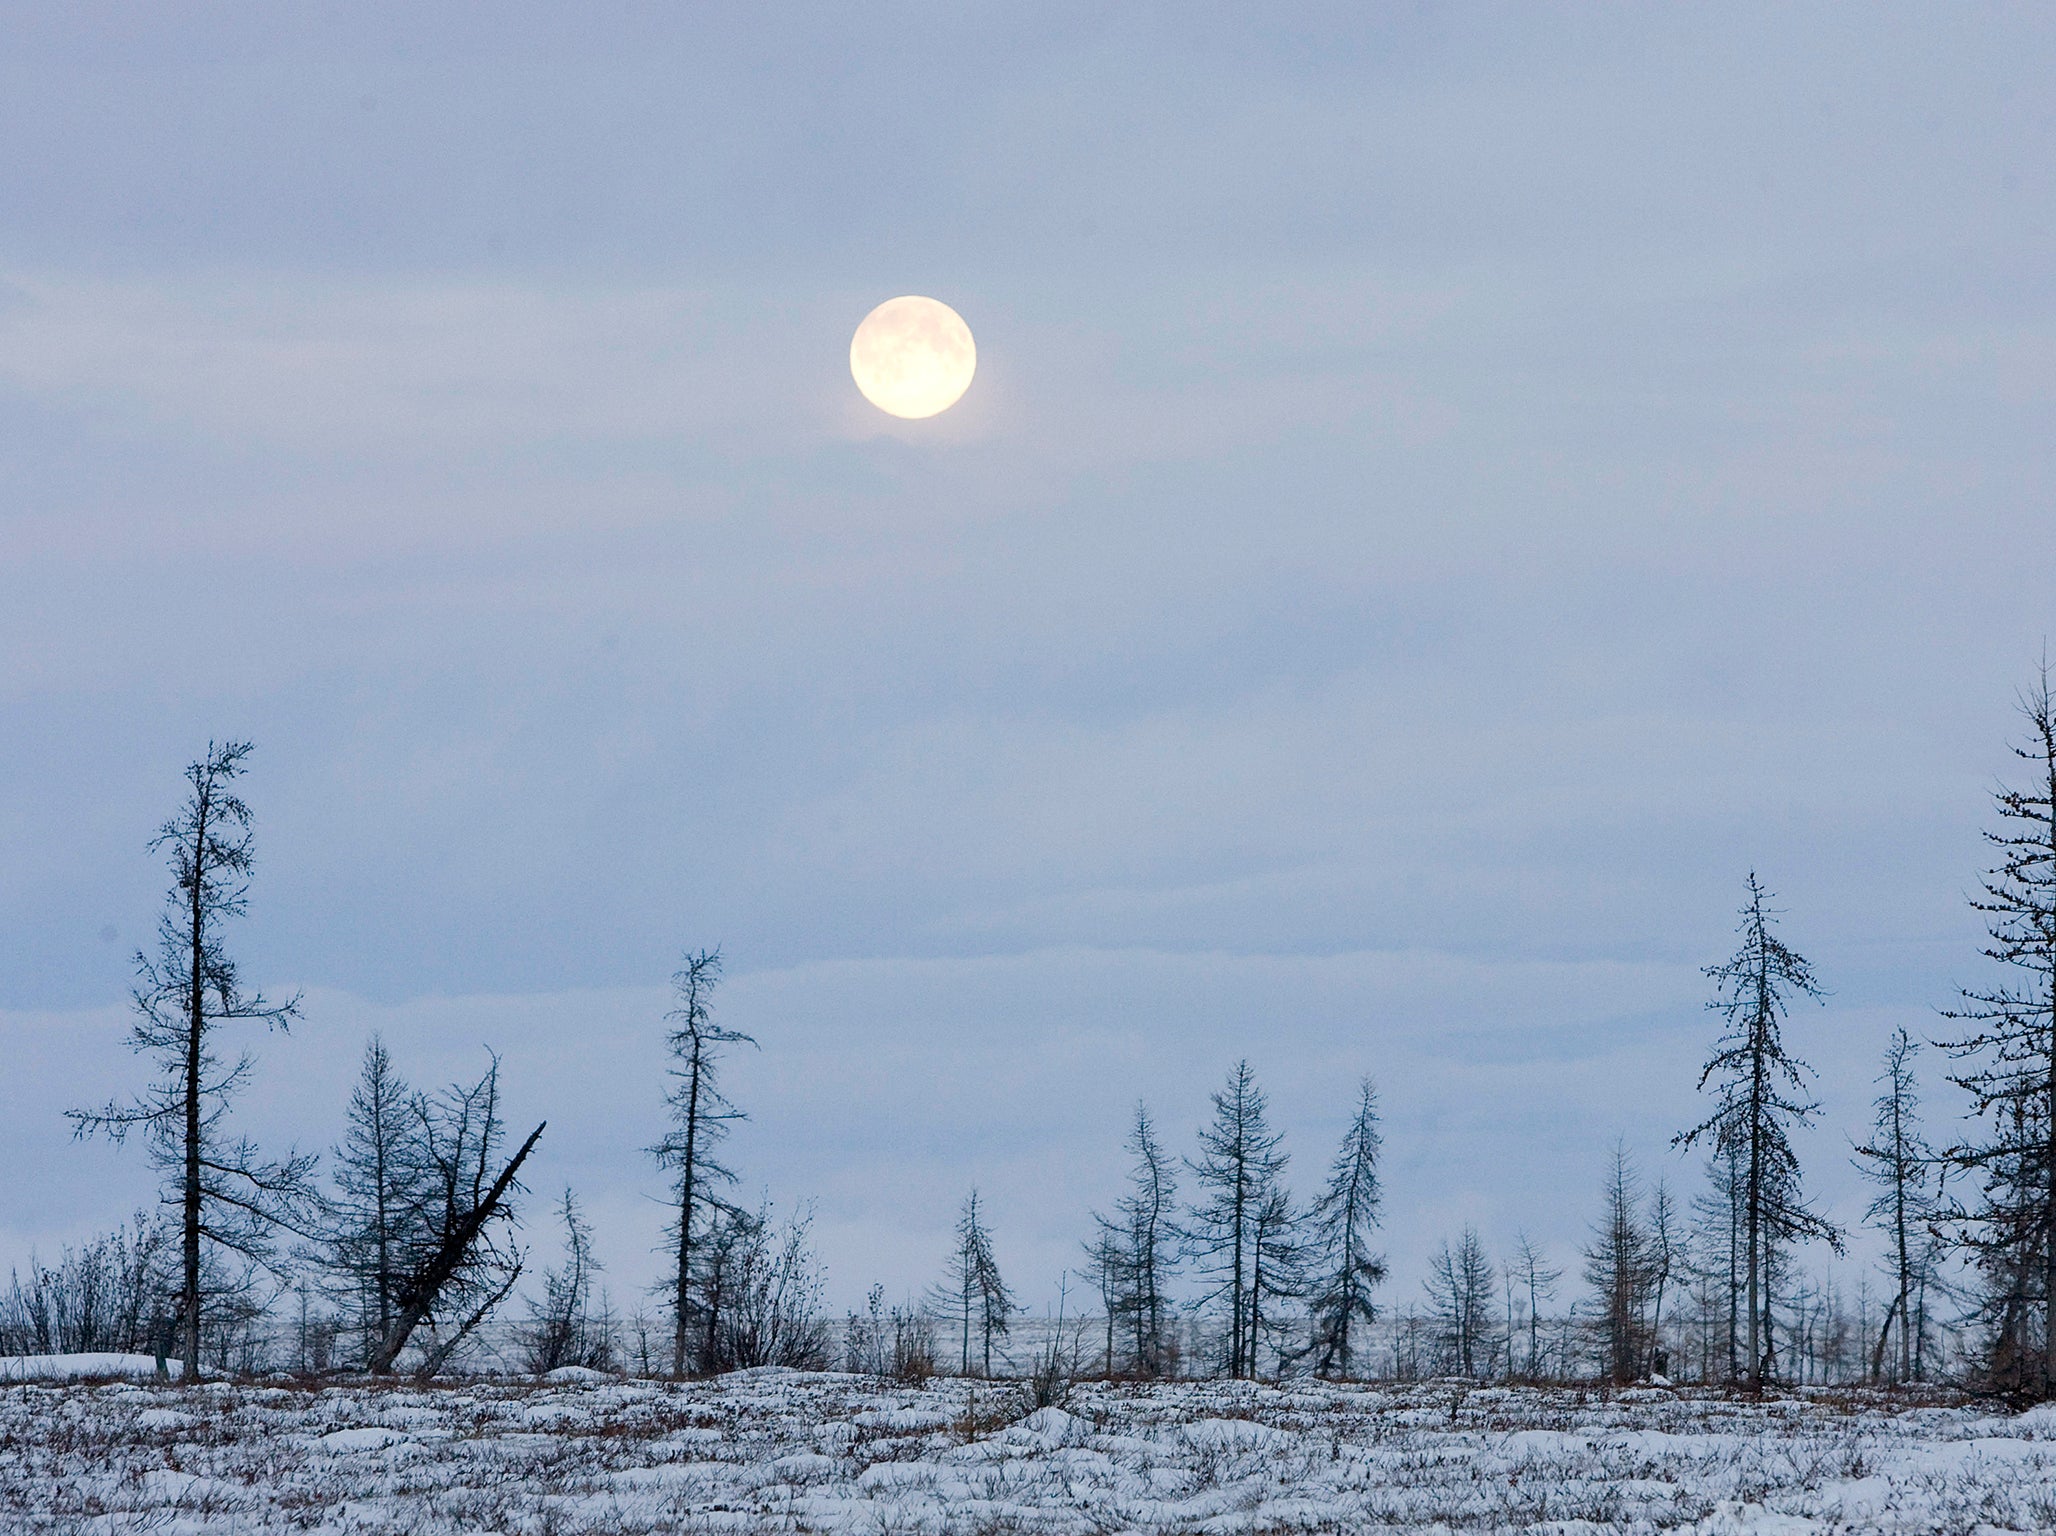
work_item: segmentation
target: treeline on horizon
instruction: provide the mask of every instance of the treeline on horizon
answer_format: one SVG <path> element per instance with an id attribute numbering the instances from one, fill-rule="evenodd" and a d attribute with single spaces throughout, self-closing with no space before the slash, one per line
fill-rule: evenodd
<path id="1" fill-rule="evenodd" d="M 1944 1381 L 2025 1401 L 2056 1397 L 2056 707 L 2046 664 L 2020 700 L 2026 785 L 1994 790 L 1993 862 L 1970 901 L 1985 923 L 1991 984 L 1962 992 L 1933 1044 L 1969 1103 L 1956 1139 L 1937 1145 L 1921 1124 L 1918 1040 L 1902 1028 L 1884 1042 L 1871 1133 L 1852 1155 L 1877 1192 L 1863 1217 L 1883 1241 L 1883 1266 L 1850 1296 L 1801 1267 L 1807 1251 L 1844 1252 L 1846 1233 L 1808 1202 L 1792 1134 L 1820 1116 L 1811 1070 L 1784 1042 L 1789 1006 L 1822 993 L 1809 962 L 1780 936 L 1770 892 L 1750 873 L 1733 955 L 1706 970 L 1719 1029 L 1699 1080 L 1707 1113 L 1672 1141 L 1704 1155 L 1702 1183 L 1687 1195 L 1644 1179 L 1617 1143 L 1574 1293 L 1525 1232 L 1497 1259 L 1469 1226 L 1440 1244 L 1417 1302 L 1385 1301 L 1378 1094 L 1368 1076 L 1317 1195 L 1302 1201 L 1285 1181 L 1289 1159 L 1249 1062 L 1234 1064 L 1190 1155 L 1173 1155 L 1142 1104 L 1127 1131 L 1128 1183 L 1082 1241 L 1079 1312 L 1041 1325 L 1027 1372 L 1035 1377 L 1282 1376 L 1705 1381 L 1756 1391 L 1779 1381 Z M 131 1045 L 156 1071 L 139 1096 L 69 1113 L 78 1135 L 140 1140 L 161 1180 L 160 1210 L 12 1279 L 0 1302 L 0 1353 L 152 1352 L 187 1380 L 268 1369 L 435 1376 L 493 1330 L 524 1370 L 577 1366 L 681 1377 L 773 1364 L 918 1378 L 1022 1369 L 1008 1349 L 1021 1309 L 1001 1270 L 987 1208 L 975 1188 L 963 1202 L 946 1270 L 926 1296 L 892 1308 L 874 1285 L 864 1310 L 831 1320 L 804 1210 L 783 1220 L 738 1202 L 722 1144 L 742 1112 L 721 1089 L 724 1057 L 756 1041 L 715 1021 L 719 950 L 687 954 L 666 1023 L 671 1077 L 649 1156 L 670 1182 L 664 1280 L 626 1317 L 607 1298 L 575 1193 L 556 1201 L 562 1256 L 521 1293 L 530 1255 L 519 1245 L 521 1173 L 547 1126 L 510 1131 L 495 1057 L 476 1080 L 421 1091 L 373 1037 L 331 1154 L 267 1157 L 229 1122 L 253 1060 L 222 1038 L 231 1025 L 291 1029 L 300 1007 L 244 988 L 223 930 L 247 909 L 253 814 L 236 792 L 251 746 L 232 741 L 187 767 L 185 803 L 150 843 L 173 872 L 154 953 L 137 955 Z"/>

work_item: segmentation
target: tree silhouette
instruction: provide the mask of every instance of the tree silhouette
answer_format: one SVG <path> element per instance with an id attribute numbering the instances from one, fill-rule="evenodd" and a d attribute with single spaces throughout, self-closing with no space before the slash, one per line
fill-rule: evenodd
<path id="1" fill-rule="evenodd" d="M 254 847 L 250 807 L 232 791 L 252 748 L 246 741 L 215 745 L 186 769 L 187 803 L 151 840 L 150 851 L 166 851 L 174 879 L 160 922 L 156 955 L 137 953 L 131 1048 L 156 1060 L 159 1079 L 134 1099 L 95 1111 L 69 1111 L 77 1135 L 104 1134 L 117 1143 L 140 1131 L 165 1183 L 165 1203 L 177 1209 L 181 1243 L 181 1276 L 177 1320 L 184 1380 L 196 1381 L 200 1369 L 203 1310 L 216 1299 L 247 1289 L 253 1266 L 275 1266 L 278 1231 L 311 1232 L 313 1157 L 291 1154 L 279 1161 L 264 1161 L 246 1137 L 231 1137 L 224 1122 L 254 1063 L 247 1051 L 226 1063 L 215 1046 L 217 1031 L 231 1023 L 258 1022 L 283 1031 L 298 1015 L 297 997 L 276 1005 L 243 987 L 220 931 L 229 920 L 245 914 Z"/>
<path id="2" fill-rule="evenodd" d="M 1811 1069 L 1786 1051 L 1781 1034 L 1789 996 L 1821 997 L 1809 963 L 1774 934 L 1767 892 L 1752 870 L 1747 879 L 1748 899 L 1741 910 L 1740 947 L 1728 961 L 1704 971 L 1717 985 L 1717 996 L 1707 1006 L 1722 1015 L 1727 1025 L 1698 1081 L 1702 1092 L 1712 1083 L 1716 1108 L 1702 1123 L 1674 1138 L 1674 1145 L 1689 1146 L 1709 1136 L 1718 1150 L 1735 1152 L 1741 1176 L 1740 1209 L 1745 1291 L 1746 1381 L 1757 1391 L 1773 1366 L 1772 1296 L 1782 1247 L 1794 1241 L 1819 1238 L 1841 1253 L 1841 1231 L 1805 1204 L 1790 1129 L 1807 1126 L 1820 1106 L 1805 1093 Z"/>

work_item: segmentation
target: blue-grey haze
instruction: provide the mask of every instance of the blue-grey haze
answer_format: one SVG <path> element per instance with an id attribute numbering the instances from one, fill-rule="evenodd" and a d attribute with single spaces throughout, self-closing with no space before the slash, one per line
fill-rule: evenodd
<path id="1" fill-rule="evenodd" d="M 1039 1300 L 1117 1183 L 1126 1107 L 1142 1096 L 1182 1145 L 1235 1057 L 1252 1059 L 1310 1183 L 1368 1071 L 1388 1112 L 1391 1242 L 1405 1293 L 1429 1244 L 1471 1219 L 1497 1244 L 1524 1226 L 1568 1256 L 1592 1214 L 1613 1137 L 1664 1171 L 1710 1028 L 1699 967 L 1725 954 L 1746 870 L 1761 872 L 1834 995 L 1792 1024 L 1829 1106 L 1808 1158 L 1844 1218 L 1861 1208 L 1845 1152 L 1889 1028 L 1922 1030 L 1978 964 L 1969 889 L 2019 686 L 2056 625 L 2056 14 L 2044 7 L 1063 6 L 220 6 L 11 7 L 0 18 L 0 1157 L 0 1262 L 107 1224 L 150 1193 L 138 1155 L 68 1143 L 58 1111 L 138 1080 L 119 1038 L 129 953 L 149 936 L 165 876 L 143 847 L 208 737 L 250 736 L 261 864 L 237 951 L 264 986 L 309 993 L 304 1027 L 266 1042 L 248 1123 L 269 1138 L 327 1141 L 370 1028 L 424 1081 L 505 1053 L 515 1115 L 551 1118 L 534 1183 L 581 1187 L 622 1292 L 654 1272 L 657 1052 L 666 977 L 685 947 L 724 946 L 723 1020 L 764 1043 L 735 1062 L 739 1166 L 784 1205 L 811 1196 L 838 1299 L 927 1282 L 965 1186 L 987 1190 L 1005 1261 Z M 855 397 L 844 347 L 870 305 L 904 291 L 951 302 L 979 336 L 979 380 L 948 416 L 895 425 Z"/>

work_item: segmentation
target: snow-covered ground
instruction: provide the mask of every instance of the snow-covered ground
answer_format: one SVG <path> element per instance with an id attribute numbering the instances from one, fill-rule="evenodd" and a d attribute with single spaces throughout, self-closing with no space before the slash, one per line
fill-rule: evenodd
<path id="1" fill-rule="evenodd" d="M 1954 1532 L 2056 1530 L 2056 1412 L 2009 1417 L 1962 1405 L 1895 1408 L 1842 1393 L 1755 1405 L 1648 1387 L 1612 1396 L 1558 1390 L 1228 1385 L 1080 1386 L 1064 1408 L 1027 1413 L 1018 1387 L 948 1381 L 904 1388 L 867 1378 L 768 1371 L 683 1387 L 572 1374 L 543 1382 L 467 1381 L 432 1387 L 209 1385 L 192 1391 L 130 1382 L 0 1386 L 0 1530 L 82 1532 L 655 1532 L 1064 1533 L 1430 1530 L 1796 1532 L 1820 1530 Z"/>
<path id="2" fill-rule="evenodd" d="M 146 1354 L 90 1353 L 26 1356 L 0 1356 L 0 1382 L 59 1381 L 121 1377 L 153 1380 L 158 1373 L 155 1358 Z M 181 1374 L 181 1364 L 171 1360 L 166 1366 L 167 1374 L 175 1378 Z"/>

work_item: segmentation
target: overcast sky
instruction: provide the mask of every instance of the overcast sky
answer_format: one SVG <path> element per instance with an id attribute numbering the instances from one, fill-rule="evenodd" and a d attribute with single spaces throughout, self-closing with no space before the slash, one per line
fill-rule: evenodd
<path id="1" fill-rule="evenodd" d="M 1612 1139 L 1685 1186 L 1697 1168 L 1669 1152 L 1712 1029 L 1700 967 L 1723 958 L 1752 866 L 1834 995 L 1790 1026 L 1827 1103 L 1808 1173 L 1845 1220 L 1862 1208 L 1846 1154 L 1892 1025 L 1923 1031 L 1978 965 L 1969 889 L 2021 687 L 2056 627 L 2056 12 L 2044 6 L 1317 6 L 10 6 L 0 13 L 0 1196 L 0 1264 L 108 1225 L 152 1195 L 139 1153 L 70 1144 L 58 1112 L 142 1081 L 122 1042 L 124 989 L 167 882 L 145 845 L 208 738 L 250 737 L 260 868 L 234 947 L 252 979 L 308 999 L 293 1037 L 265 1039 L 245 1123 L 270 1142 L 328 1143 L 370 1030 L 425 1084 L 504 1056 L 513 1117 L 551 1120 L 530 1183 L 581 1189 L 621 1295 L 655 1273 L 660 1016 L 682 950 L 722 946 L 721 1020 L 760 1039 L 733 1067 L 746 1188 L 813 1202 L 836 1301 L 931 1280 L 965 1189 L 984 1189 L 1008 1272 L 1040 1304 L 1118 1182 L 1129 1106 L 1144 1097 L 1181 1151 L 1235 1058 L 1250 1058 L 1310 1189 L 1368 1072 L 1387 1110 L 1389 1241 L 1408 1300 L 1428 1246 L 1472 1220 L 1496 1248 L 1524 1227 L 1568 1257 L 1594 1214 Z M 899 424 L 863 403 L 846 372 L 849 332 L 876 302 L 913 291 L 953 304 L 978 336 L 978 380 L 948 415 Z"/>

